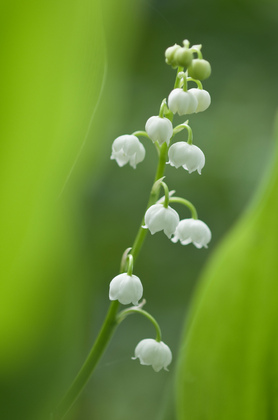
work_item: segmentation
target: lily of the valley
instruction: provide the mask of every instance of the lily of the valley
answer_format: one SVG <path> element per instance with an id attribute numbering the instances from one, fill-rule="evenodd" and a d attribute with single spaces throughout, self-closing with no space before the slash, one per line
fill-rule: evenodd
<path id="1" fill-rule="evenodd" d="M 197 100 L 197 107 L 195 111 L 196 113 L 204 111 L 210 106 L 211 102 L 211 98 L 209 92 L 203 89 L 191 88 L 193 89 L 189 89 L 188 93 L 189 92 L 194 95 Z"/>
<path id="2" fill-rule="evenodd" d="M 170 120 L 164 117 L 155 116 L 151 116 L 147 121 L 145 127 L 145 129 L 148 135 L 153 142 L 154 142 L 158 141 L 161 146 L 164 142 L 166 142 L 168 146 L 171 138 L 173 134 L 173 128 L 172 124 Z"/>
<path id="3" fill-rule="evenodd" d="M 145 365 L 151 365 L 156 372 L 160 371 L 163 367 L 166 371 L 168 366 L 172 360 L 172 354 L 170 349 L 164 342 L 160 341 L 159 342 L 153 339 L 144 339 L 139 342 L 135 349 L 135 356 L 131 359 L 135 359 L 139 358 L 140 364 Z"/>
<path id="4" fill-rule="evenodd" d="M 158 203 L 150 206 L 146 212 L 145 217 L 145 224 L 144 228 L 148 228 L 152 234 L 163 230 L 166 235 L 170 238 L 174 233 L 179 222 L 179 216 L 177 212 L 169 206 L 166 209 L 163 204 Z"/>
<path id="5" fill-rule="evenodd" d="M 169 160 L 168 164 L 177 168 L 181 166 L 185 169 L 190 173 L 197 170 L 200 175 L 201 171 L 205 164 L 205 158 L 204 154 L 201 149 L 194 145 L 190 144 L 186 142 L 178 142 L 170 146 L 168 153 Z"/>
<path id="6" fill-rule="evenodd" d="M 139 278 L 132 274 L 131 276 L 126 273 L 122 273 L 113 278 L 110 283 L 109 294 L 109 300 L 117 300 L 124 305 L 133 303 L 133 305 L 138 305 L 138 301 L 142 298 L 143 292 L 143 287 L 141 282 Z"/>
<path id="7" fill-rule="evenodd" d="M 190 114 L 195 113 L 198 105 L 198 102 L 194 94 L 191 93 L 190 90 L 185 92 L 184 90 L 180 88 L 175 88 L 177 89 L 172 90 L 168 98 L 168 106 L 169 108 L 174 114 L 177 113 L 181 116 L 182 115 Z"/>
<path id="8" fill-rule="evenodd" d="M 117 164 L 121 167 L 128 163 L 135 169 L 137 164 L 144 160 L 145 154 L 145 149 L 144 147 L 135 135 L 122 135 L 115 139 L 112 145 L 112 150 L 111 159 L 116 160 Z"/>
<path id="9" fill-rule="evenodd" d="M 176 243 L 176 242 L 180 241 L 182 245 L 186 245 L 192 243 L 198 248 L 202 248 L 203 247 L 207 248 L 207 246 L 211 239 L 211 232 L 208 226 L 204 222 L 200 220 L 196 220 L 192 218 L 184 219 L 180 221 L 176 229 L 174 237 L 172 238 L 172 242 Z"/>

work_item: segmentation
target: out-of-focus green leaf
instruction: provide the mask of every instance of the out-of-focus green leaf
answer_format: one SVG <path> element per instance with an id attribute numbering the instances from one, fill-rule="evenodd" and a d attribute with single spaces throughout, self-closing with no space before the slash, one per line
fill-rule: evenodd
<path id="1" fill-rule="evenodd" d="M 2 121 L 0 127 L 0 190 L 1 204 L 0 208 L 1 256 L 0 275 L 1 280 L 0 329 L 1 340 L 0 353 L 0 367 L 9 371 L 17 369 L 25 358 L 32 358 L 37 345 L 44 337 L 46 326 L 53 322 L 51 314 L 58 311 L 57 303 L 61 297 L 66 276 L 64 265 L 66 260 L 70 263 L 75 248 L 65 194 L 60 194 L 85 138 L 92 115 L 100 94 L 105 64 L 104 40 L 101 14 L 97 0 L 27 1 L 4 2 L 1 9 L 1 96 L 3 107 L 1 113 Z"/>
<path id="2" fill-rule="evenodd" d="M 195 298 L 185 333 L 184 341 L 180 354 L 180 361 L 178 373 L 178 419 L 183 420 L 240 420 L 273 419 L 278 417 L 278 341 L 277 337 L 278 309 L 278 178 L 278 148 L 276 144 L 275 160 L 270 172 L 260 187 L 252 204 L 225 240 L 221 243 L 203 274 L 201 283 Z M 278 130 L 276 125 L 276 139 L 278 142 Z"/>

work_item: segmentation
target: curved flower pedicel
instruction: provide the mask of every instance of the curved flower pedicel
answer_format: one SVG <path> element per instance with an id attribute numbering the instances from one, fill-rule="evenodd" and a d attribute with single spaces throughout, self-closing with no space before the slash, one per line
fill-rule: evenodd
<path id="1" fill-rule="evenodd" d="M 116 160 L 117 164 L 121 167 L 128 163 L 135 169 L 137 164 L 144 160 L 145 154 L 145 149 L 144 147 L 135 135 L 122 135 L 115 139 L 112 145 L 112 150 L 111 159 Z"/>
<path id="2" fill-rule="evenodd" d="M 181 166 L 185 169 L 190 173 L 197 170 L 200 175 L 201 171 L 205 164 L 205 156 L 201 149 L 194 145 L 186 142 L 177 142 L 172 145 L 169 149 L 168 154 L 169 160 L 168 164 L 177 168 Z"/>
<path id="3" fill-rule="evenodd" d="M 139 359 L 141 365 L 151 365 L 156 372 L 160 371 L 163 367 L 166 371 L 168 366 L 172 360 L 172 354 L 170 348 L 163 342 L 148 338 L 150 339 L 144 339 L 139 342 L 135 349 L 135 356 L 131 359 Z"/>
<path id="4" fill-rule="evenodd" d="M 207 246 L 210 241 L 212 236 L 209 228 L 203 221 L 196 219 L 191 218 L 187 219 L 184 219 L 180 221 L 176 229 L 174 237 L 170 240 L 175 243 L 180 241 L 182 245 L 186 245 L 192 243 L 199 249 L 203 247 L 207 248 Z"/>
<path id="5" fill-rule="evenodd" d="M 179 222 L 179 216 L 177 212 L 169 206 L 165 208 L 163 204 L 158 203 L 158 204 L 153 205 L 146 211 L 145 218 L 145 224 L 144 228 L 148 228 L 152 234 L 157 232 L 163 230 L 166 235 L 169 239 L 173 235 Z"/>
<path id="6" fill-rule="evenodd" d="M 124 305 L 133 303 L 134 305 L 138 305 L 138 301 L 142 298 L 143 292 L 143 288 L 142 284 L 140 280 L 137 276 L 133 275 L 129 275 L 128 273 L 122 273 L 113 278 L 110 283 L 109 294 L 109 299 L 113 301 L 113 300 L 117 300 Z"/>
<path id="7" fill-rule="evenodd" d="M 145 129 L 148 135 L 153 142 L 154 142 L 158 141 L 161 146 L 164 142 L 166 142 L 168 146 L 171 138 L 173 134 L 173 127 L 171 122 L 168 118 L 156 116 L 151 116 L 147 121 L 145 127 Z"/>
<path id="8" fill-rule="evenodd" d="M 195 113 L 198 105 L 197 97 L 189 91 L 184 91 L 184 90 L 180 88 L 175 88 L 177 89 L 172 90 L 168 98 L 168 106 L 171 111 L 175 114 L 178 113 L 180 116 L 183 115 Z"/>

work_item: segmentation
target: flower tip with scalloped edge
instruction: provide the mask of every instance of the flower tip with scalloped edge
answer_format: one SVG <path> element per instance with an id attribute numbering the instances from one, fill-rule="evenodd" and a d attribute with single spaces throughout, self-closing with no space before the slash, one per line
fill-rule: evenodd
<path id="1" fill-rule="evenodd" d="M 149 207 L 145 215 L 145 226 L 141 226 L 144 228 L 148 228 L 152 234 L 163 230 L 167 237 L 170 238 L 174 233 L 179 222 L 179 215 L 174 209 L 169 206 L 166 209 L 162 203 L 158 203 Z"/>
<path id="2" fill-rule="evenodd" d="M 147 121 L 145 127 L 145 129 L 148 135 L 153 142 L 154 142 L 158 141 L 159 145 L 161 145 L 165 142 L 169 145 L 171 137 L 172 137 L 173 133 L 173 127 L 171 122 L 168 118 L 156 116 L 151 116 Z"/>
<path id="3" fill-rule="evenodd" d="M 186 142 L 177 142 L 170 146 L 168 153 L 169 160 L 167 163 L 177 168 L 181 166 L 185 169 L 190 173 L 196 170 L 201 176 L 201 171 L 205 164 L 205 158 L 204 154 L 201 149 L 194 145 L 190 144 Z"/>
<path id="4" fill-rule="evenodd" d="M 141 365 L 151 365 L 156 372 L 158 372 L 162 369 L 167 370 L 168 365 L 172 362 L 172 354 L 170 349 L 165 343 L 161 341 L 157 341 L 149 338 L 150 339 L 144 339 L 140 341 L 137 345 L 135 349 L 135 356 L 131 358 L 135 361 L 138 357 Z"/>
<path id="5" fill-rule="evenodd" d="M 208 226 L 202 221 L 198 219 L 188 218 L 189 219 L 184 219 L 180 221 L 176 229 L 174 236 L 171 240 L 175 243 L 180 241 L 182 245 L 186 245 L 192 243 L 199 249 L 203 247 L 207 248 L 209 242 L 210 242 L 212 235 L 210 230 Z"/>
<path id="6" fill-rule="evenodd" d="M 129 304 L 138 305 L 138 301 L 142 298 L 143 292 L 143 287 L 141 282 L 139 278 L 132 274 L 131 276 L 126 273 L 121 273 L 112 279 L 110 283 L 109 290 L 109 299 L 113 301 L 113 300 L 117 300 L 124 305 Z"/>
<path id="7" fill-rule="evenodd" d="M 145 148 L 135 135 L 126 135 L 128 134 L 119 136 L 115 139 L 112 145 L 112 150 L 111 159 L 116 160 L 117 164 L 121 167 L 128 163 L 135 169 L 137 164 L 144 160 L 145 154 Z"/>

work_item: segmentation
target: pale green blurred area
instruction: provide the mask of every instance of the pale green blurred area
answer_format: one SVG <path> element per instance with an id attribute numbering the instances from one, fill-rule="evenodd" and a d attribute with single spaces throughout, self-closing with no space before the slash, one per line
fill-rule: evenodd
<path id="1" fill-rule="evenodd" d="M 168 95 L 174 83 L 175 72 L 164 63 L 164 49 L 187 38 L 194 44 L 202 43 L 204 56 L 212 65 L 212 76 L 203 85 L 212 95 L 212 105 L 206 112 L 190 117 L 196 143 L 206 154 L 206 165 L 201 176 L 167 167 L 166 174 L 169 187 L 195 204 L 200 217 L 211 227 L 213 238 L 208 251 L 173 244 L 161 233 L 148 238 L 134 270 L 144 284 L 146 307 L 159 321 L 165 342 L 172 348 L 174 357 L 170 372 L 153 373 L 152 369 L 130 360 L 137 342 L 155 333 L 145 319 L 130 317 L 118 330 L 85 391 L 69 418 L 76 419 L 174 419 L 174 413 L 171 402 L 172 384 L 181 332 L 190 299 L 202 267 L 220 239 L 237 219 L 254 191 L 272 152 L 272 127 L 277 104 L 277 58 L 276 54 L 278 10 L 277 2 L 219 1 L 105 1 L 101 10 L 94 0 L 37 2 L 29 0 L 24 2 L 3 3 L 1 17 L 2 71 L 1 78 L 2 106 L 0 174 L 1 192 L 1 337 L 0 356 L 1 378 L 1 418 L 37 420 L 41 409 L 47 410 L 50 401 L 63 393 L 81 365 L 100 326 L 108 306 L 108 283 L 118 272 L 121 254 L 132 243 L 142 217 L 155 169 L 156 154 L 151 144 L 143 140 L 147 150 L 146 160 L 134 171 L 131 167 L 119 168 L 110 158 L 111 143 L 116 136 L 142 129 L 150 115 L 157 115 L 161 100 Z M 188 216 L 186 210 L 176 207 L 183 218 Z"/>
<path id="2" fill-rule="evenodd" d="M 203 273 L 202 278 L 191 307 L 191 314 L 185 330 L 184 341 L 180 351 L 180 361 L 177 378 L 178 406 L 179 419 L 241 419 L 276 419 L 278 412 L 278 402 L 277 391 L 278 387 L 277 326 L 277 287 L 278 267 L 277 256 L 278 240 L 277 236 L 278 224 L 277 220 L 278 204 L 278 126 L 276 121 L 275 135 L 276 139 L 276 147 L 271 169 L 264 178 L 262 184 L 251 205 L 234 228 L 217 249 Z"/>

